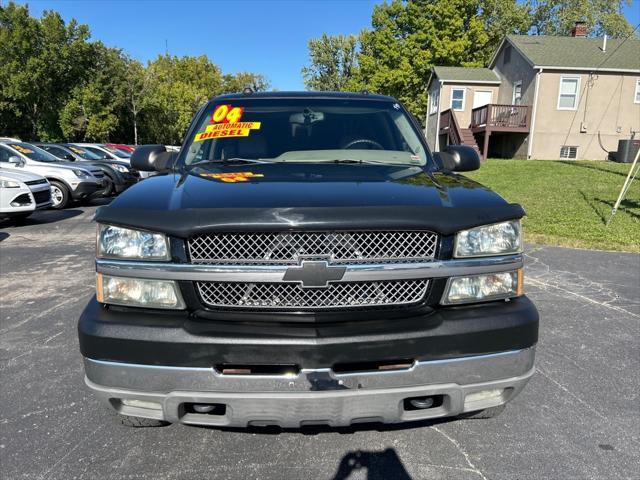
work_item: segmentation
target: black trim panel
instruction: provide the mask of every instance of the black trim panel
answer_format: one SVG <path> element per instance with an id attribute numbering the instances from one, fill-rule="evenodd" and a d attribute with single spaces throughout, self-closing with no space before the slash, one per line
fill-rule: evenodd
<path id="1" fill-rule="evenodd" d="M 154 365 L 208 367 L 220 363 L 253 364 L 295 364 L 303 368 L 325 368 L 336 363 L 376 361 L 397 358 L 411 358 L 417 360 L 433 360 L 501 352 L 532 347 L 538 340 L 538 313 L 529 298 L 522 297 L 508 302 L 495 302 L 479 305 L 442 308 L 429 314 L 409 317 L 341 322 L 322 325 L 216 321 L 196 317 L 185 312 L 164 312 L 113 308 L 105 308 L 92 299 L 84 310 L 78 325 L 81 353 L 91 359 Z"/>

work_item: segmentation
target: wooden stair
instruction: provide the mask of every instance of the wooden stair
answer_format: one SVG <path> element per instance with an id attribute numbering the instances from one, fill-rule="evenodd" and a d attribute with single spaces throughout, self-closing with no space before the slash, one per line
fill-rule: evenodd
<path id="1" fill-rule="evenodd" d="M 481 153 L 476 141 L 475 137 L 472 132 L 470 128 L 460 128 L 460 136 L 461 144 L 464 145 L 470 146 L 475 149 L 479 155 Z"/>

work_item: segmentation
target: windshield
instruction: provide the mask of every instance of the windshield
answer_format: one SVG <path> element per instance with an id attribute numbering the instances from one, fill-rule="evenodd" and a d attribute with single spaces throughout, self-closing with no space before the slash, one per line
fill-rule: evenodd
<path id="1" fill-rule="evenodd" d="M 88 160 L 100 160 L 101 158 L 97 155 L 85 149 L 75 146 L 68 146 L 67 148 L 77 155 L 83 159 Z"/>
<path id="2" fill-rule="evenodd" d="M 113 154 L 120 158 L 128 159 L 131 155 L 128 153 L 126 153 L 120 149 L 108 146 L 104 146 L 103 148 Z"/>
<path id="3" fill-rule="evenodd" d="M 31 159 L 36 161 L 45 162 L 60 162 L 61 160 L 55 156 L 33 145 L 26 143 L 19 143 L 7 143 L 10 147 Z"/>
<path id="4" fill-rule="evenodd" d="M 324 99 L 304 98 L 295 99 L 277 98 L 232 99 L 229 104 L 210 104 L 201 114 L 194 134 L 186 141 L 183 161 L 187 165 L 216 161 L 231 161 L 239 159 L 269 162 L 300 162 L 319 163 L 337 161 L 370 163 L 426 165 L 429 156 L 417 132 L 401 105 L 390 101 L 335 98 Z"/>

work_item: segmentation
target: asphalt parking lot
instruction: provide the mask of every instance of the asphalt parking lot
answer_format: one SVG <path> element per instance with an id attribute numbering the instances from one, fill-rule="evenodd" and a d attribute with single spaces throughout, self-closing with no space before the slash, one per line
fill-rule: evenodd
<path id="1" fill-rule="evenodd" d="M 0 477 L 8 479 L 202 479 L 206 478 L 405 479 L 608 479 L 639 478 L 640 462 L 640 255 L 528 246 L 527 292 L 540 310 L 541 327 L 536 374 L 524 392 L 512 402 L 501 416 L 488 420 L 443 421 L 396 426 L 365 426 L 341 430 L 315 429 L 297 431 L 261 430 L 221 430 L 173 425 L 165 428 L 133 429 L 119 425 L 115 415 L 98 403 L 84 386 L 81 358 L 77 348 L 76 320 L 93 290 L 94 226 L 91 221 L 96 205 L 37 213 L 22 225 L 0 224 Z"/>

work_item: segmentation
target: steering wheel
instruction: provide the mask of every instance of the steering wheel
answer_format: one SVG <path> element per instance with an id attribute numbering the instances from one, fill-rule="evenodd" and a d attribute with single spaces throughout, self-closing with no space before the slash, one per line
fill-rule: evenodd
<path id="1" fill-rule="evenodd" d="M 364 139 L 359 139 L 353 140 L 346 144 L 343 148 L 344 149 L 351 149 L 354 145 L 361 144 L 369 145 L 375 147 L 372 149 L 383 150 L 384 150 L 384 147 L 379 143 L 373 140 L 362 138 Z"/>

